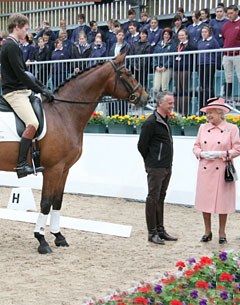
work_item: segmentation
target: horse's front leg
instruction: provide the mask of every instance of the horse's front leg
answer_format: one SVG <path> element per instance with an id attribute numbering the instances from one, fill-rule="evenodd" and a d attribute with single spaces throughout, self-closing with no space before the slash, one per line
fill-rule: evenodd
<path id="1" fill-rule="evenodd" d="M 68 247 L 69 245 L 64 236 L 61 234 L 60 229 L 60 210 L 62 206 L 63 195 L 67 176 L 69 171 L 68 170 L 63 173 L 61 181 L 58 188 L 56 192 L 54 201 L 52 205 L 52 208 L 50 222 L 50 231 L 55 237 L 55 245 L 59 247 L 61 246 L 64 247 Z"/>
<path id="2" fill-rule="evenodd" d="M 60 215 L 59 211 L 60 211 L 62 203 L 63 192 L 66 180 L 68 174 L 68 170 L 63 172 L 57 169 L 55 170 L 47 170 L 44 172 L 42 193 L 41 204 L 40 202 L 41 211 L 38 217 L 35 228 L 34 233 L 35 238 L 39 241 L 38 253 L 45 254 L 53 252 L 49 245 L 45 239 L 45 230 L 49 213 L 52 206 L 54 208 L 51 212 L 50 231 L 56 236 L 55 243 L 58 246 L 68 246 L 66 240 L 60 231 L 60 222 L 59 224 Z"/>

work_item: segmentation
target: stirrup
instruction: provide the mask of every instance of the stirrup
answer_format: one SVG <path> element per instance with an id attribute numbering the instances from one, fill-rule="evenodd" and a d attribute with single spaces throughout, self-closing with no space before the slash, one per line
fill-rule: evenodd
<path id="1" fill-rule="evenodd" d="M 34 175 L 37 175 L 37 173 L 42 172 L 43 172 L 45 168 L 43 166 L 35 167 L 35 163 L 33 158 L 32 160 L 32 164 L 33 172 Z"/>

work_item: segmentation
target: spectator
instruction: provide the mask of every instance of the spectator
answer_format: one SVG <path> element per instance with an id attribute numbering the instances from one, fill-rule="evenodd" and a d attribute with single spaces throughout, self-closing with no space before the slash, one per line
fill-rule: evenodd
<path id="1" fill-rule="evenodd" d="M 34 36 L 35 42 L 36 42 L 38 38 L 43 36 L 44 33 L 48 33 L 49 38 L 53 43 L 56 39 L 55 34 L 52 30 L 48 21 L 44 20 L 42 23 L 42 25 L 39 30 L 37 34 L 37 35 Z"/>
<path id="2" fill-rule="evenodd" d="M 150 115 L 144 123 L 142 127 L 138 143 L 138 149 L 144 161 L 145 169 L 147 174 L 148 190 L 148 194 L 146 200 L 146 206 L 145 211 L 148 234 L 148 241 L 156 244 L 163 245 L 165 244 L 164 240 L 172 241 L 176 241 L 177 238 L 169 235 L 164 228 L 164 202 L 172 171 L 173 151 L 173 141 L 168 116 L 174 108 L 174 100 L 173 95 L 169 92 L 159 92 L 157 96 L 157 108 L 152 115 Z"/>
<path id="3" fill-rule="evenodd" d="M 162 35 L 162 29 L 159 28 L 158 21 L 157 17 L 152 17 L 150 23 L 150 27 L 148 31 L 148 40 L 151 45 L 152 49 L 161 39 Z"/>
<path id="4" fill-rule="evenodd" d="M 106 39 L 105 38 L 104 33 L 98 26 L 97 22 L 94 20 L 93 20 L 89 22 L 90 28 L 91 30 L 88 32 L 87 37 L 87 42 L 90 44 L 94 42 L 95 38 L 97 33 L 101 33 L 102 35 L 102 40 Z"/>
<path id="5" fill-rule="evenodd" d="M 87 42 L 87 37 L 85 33 L 85 32 L 81 31 L 83 32 L 79 32 L 78 37 L 78 43 L 75 43 L 72 49 L 71 59 L 89 58 L 89 56 L 92 50 L 91 46 Z M 85 69 L 87 65 L 87 62 L 85 61 L 83 62 L 81 62 L 82 67 L 76 67 L 74 70 L 75 73 L 79 73 L 80 71 Z"/>
<path id="6" fill-rule="evenodd" d="M 201 14 L 200 18 L 201 22 L 208 24 L 209 24 L 210 20 L 210 12 L 208 8 L 205 8 L 200 10 L 200 16 Z"/>
<path id="7" fill-rule="evenodd" d="M 154 71 L 155 71 L 154 75 L 154 79 L 153 88 L 154 92 L 163 91 L 168 91 L 169 89 L 169 84 L 172 78 L 173 58 L 172 56 L 162 56 L 159 54 L 169 53 L 173 51 L 174 42 L 173 41 L 172 36 L 173 38 L 173 33 L 171 29 L 172 28 L 166 28 L 164 29 L 163 30 L 163 34 L 162 39 L 155 47 L 153 51 L 154 54 L 158 54 L 158 56 L 154 57 L 153 62 Z"/>
<path id="8" fill-rule="evenodd" d="M 139 58 L 135 58 L 131 59 L 131 70 L 135 77 L 142 85 L 145 90 L 147 90 L 147 85 L 149 69 L 149 58 L 145 57 L 141 57 Z M 131 46 L 130 47 L 130 55 L 137 55 L 150 54 L 151 52 L 151 46 L 149 42 L 148 41 L 148 32 L 145 28 L 145 30 L 141 30 L 140 35 L 140 40 L 136 42 Z"/>
<path id="9" fill-rule="evenodd" d="M 134 44 L 140 39 L 139 32 L 137 31 L 137 27 L 136 22 L 131 22 L 130 24 L 129 22 L 128 34 L 126 38 L 126 42 L 130 45 L 130 47 Z"/>
<path id="10" fill-rule="evenodd" d="M 238 15 L 239 11 L 237 5 L 230 5 L 227 9 L 227 14 L 229 21 L 225 23 L 222 29 L 222 33 L 224 44 L 223 48 L 240 48 L 240 18 Z M 225 73 L 226 85 L 226 91 L 225 93 L 226 99 L 233 99 L 233 91 L 232 93 L 233 85 L 232 87 L 233 82 L 233 78 L 234 68 L 235 68 L 238 80 L 240 83 L 240 53 L 239 49 L 234 51 L 230 51 L 224 52 L 223 61 L 223 65 Z"/>
<path id="11" fill-rule="evenodd" d="M 212 29 L 212 32 L 217 41 L 218 41 L 220 48 L 222 48 L 224 43 L 223 41 L 222 34 L 222 29 L 224 24 L 229 21 L 225 18 L 225 14 L 224 9 L 222 6 L 217 6 L 216 10 L 215 8 L 216 18 L 210 20 L 209 25 Z"/>
<path id="12" fill-rule="evenodd" d="M 59 61 L 70 58 L 70 54 L 68 50 L 69 49 L 64 49 L 63 46 L 62 41 L 59 39 L 58 38 L 55 42 L 55 48 L 53 52 L 52 51 L 51 60 L 54 61 L 58 61 L 57 63 L 53 63 L 52 66 L 52 78 L 51 76 L 53 87 L 55 90 L 67 77 L 67 63 L 63 63 L 59 62 Z"/>
<path id="13" fill-rule="evenodd" d="M 31 34 L 27 34 L 25 38 L 24 39 L 20 41 L 20 47 L 23 53 L 23 58 L 25 62 L 34 60 L 33 59 L 34 49 L 34 45 L 33 38 Z"/>
<path id="14" fill-rule="evenodd" d="M 49 49 L 49 50 L 51 54 L 54 49 L 54 43 L 50 38 L 50 34 L 47 30 L 46 32 L 43 32 L 42 36 L 45 44 Z"/>
<path id="15" fill-rule="evenodd" d="M 185 28 L 182 22 L 182 17 L 179 15 L 175 15 L 172 21 L 173 40 L 177 43 L 178 41 L 178 34 L 181 29 Z"/>
<path id="16" fill-rule="evenodd" d="M 85 15 L 83 14 L 79 14 L 77 18 L 78 18 L 78 27 L 73 30 L 72 34 L 71 41 L 74 43 L 78 42 L 79 34 L 80 32 L 84 32 L 86 36 L 87 35 L 89 31 L 90 33 L 90 27 L 85 24 Z"/>
<path id="17" fill-rule="evenodd" d="M 124 40 L 125 36 L 124 30 L 120 28 L 116 33 L 116 39 L 117 41 L 113 44 L 111 48 L 108 56 L 112 56 L 116 57 L 117 55 L 125 53 L 128 54 L 130 50 L 130 47 L 126 41 Z M 123 100 L 117 103 L 108 103 L 108 114 L 109 116 L 117 114 L 123 115 L 127 114 L 128 110 L 128 102 Z"/>
<path id="18" fill-rule="evenodd" d="M 123 30 L 121 29 L 120 28 L 117 32 L 116 39 L 117 39 L 116 43 L 114 43 L 110 51 L 109 56 L 114 56 L 114 57 L 118 55 L 118 54 L 129 53 L 130 47 L 128 43 L 124 40 L 125 35 Z"/>
<path id="19" fill-rule="evenodd" d="M 182 20 L 182 24 L 184 28 L 187 28 L 190 24 L 190 23 L 187 17 L 185 16 L 183 7 L 179 7 L 176 12 L 176 16 L 177 15 L 181 16 Z"/>
<path id="20" fill-rule="evenodd" d="M 149 30 L 150 26 L 150 22 L 151 18 L 150 20 L 149 16 L 147 12 L 142 12 L 141 15 L 141 20 L 139 24 L 140 26 L 139 30 L 141 30 L 145 29 Z"/>
<path id="21" fill-rule="evenodd" d="M 96 36 L 95 39 L 94 43 L 92 44 L 90 56 L 88 57 L 92 58 L 96 58 L 105 57 L 106 55 L 106 46 L 103 45 L 102 39 L 98 36 Z"/>
<path id="22" fill-rule="evenodd" d="M 48 46 L 44 43 L 44 41 L 43 37 L 40 37 L 39 36 L 37 45 L 35 47 L 33 55 L 33 61 L 49 61 L 51 57 L 51 53 Z M 36 66 L 37 70 L 37 79 L 38 79 L 45 85 L 47 84 L 50 66 L 48 65 L 42 65 L 42 64 Z"/>
<path id="23" fill-rule="evenodd" d="M 71 39 L 71 34 L 72 36 L 71 30 L 68 30 L 67 28 L 66 21 L 65 19 L 61 19 L 60 22 L 60 27 L 59 32 L 58 30 L 55 34 L 55 38 L 57 39 L 60 38 L 61 33 L 67 33 L 67 39 L 71 40 L 69 39 Z"/>
<path id="24" fill-rule="evenodd" d="M 175 95 L 177 107 L 177 111 L 182 114 L 186 116 L 189 114 L 189 101 L 190 97 L 189 86 L 189 80 L 191 75 L 193 64 L 193 56 L 184 52 L 192 51 L 196 49 L 191 43 L 188 38 L 188 33 L 186 29 L 181 29 L 178 35 L 178 41 L 179 39 L 178 45 L 173 45 L 173 50 L 178 53 L 174 58 L 174 75 L 175 91 Z"/>
<path id="25" fill-rule="evenodd" d="M 192 45 L 196 47 L 194 48 L 197 48 L 197 44 L 200 39 L 201 41 L 201 30 L 204 25 L 207 25 L 200 20 L 200 16 L 201 16 L 199 11 L 195 11 L 193 12 L 192 13 L 192 18 L 193 24 L 192 24 L 187 27 L 188 34 L 188 38 Z"/>
<path id="26" fill-rule="evenodd" d="M 105 40 L 104 42 L 103 39 L 102 32 L 97 32 L 96 37 L 95 35 L 95 39 L 98 38 L 100 38 L 102 42 L 103 47 L 105 47 L 106 49 L 106 55 L 104 56 L 107 56 L 107 47 Z"/>
<path id="27" fill-rule="evenodd" d="M 63 48 L 68 50 L 69 54 L 71 54 L 72 50 L 73 44 L 70 39 L 66 38 L 69 36 L 67 36 L 67 32 L 66 31 L 62 31 L 59 35 L 59 38 L 62 42 Z"/>
<path id="28" fill-rule="evenodd" d="M 124 24 L 123 22 L 122 27 L 124 31 L 126 36 L 128 35 L 128 31 L 129 25 L 130 23 L 135 22 L 137 27 L 137 29 L 138 31 L 140 26 L 139 24 L 136 20 L 136 12 L 132 7 L 130 10 L 129 8 L 128 15 L 128 19 Z"/>
<path id="29" fill-rule="evenodd" d="M 113 20 L 108 23 L 109 29 L 107 37 L 107 55 L 111 57 L 110 52 L 113 46 L 117 41 L 116 33 L 117 35 L 117 33 L 121 28 L 120 22 L 117 20 Z"/>
<path id="30" fill-rule="evenodd" d="M 227 151 L 229 151 L 230 157 L 232 159 L 240 155 L 239 129 L 235 124 L 227 123 L 224 119 L 224 114 L 231 110 L 224 104 L 224 100 L 221 98 L 216 98 L 209 100 L 210 103 L 199 111 L 206 112 L 208 123 L 200 125 L 196 141 L 194 145 L 193 152 L 199 161 L 195 201 L 195 207 L 197 210 L 202 212 L 204 222 L 205 230 L 204 234 L 201 239 L 201 242 L 208 242 L 212 240 L 211 218 L 211 214 L 215 213 L 219 214 L 219 244 L 226 244 L 227 242 L 225 228 L 228 214 L 235 212 L 236 199 L 235 192 L 235 182 L 226 183 L 224 179 L 225 163 Z"/>
<path id="31" fill-rule="evenodd" d="M 217 68 L 217 57 L 219 53 L 209 53 L 208 50 L 212 50 L 219 49 L 220 47 L 216 39 L 212 36 L 212 32 L 210 27 L 206 25 L 207 26 L 203 26 L 201 31 L 202 39 L 198 43 L 198 50 L 204 50 L 205 52 L 199 54 L 198 61 L 199 80 L 200 84 L 199 105 L 199 109 L 206 105 L 209 98 L 214 97 L 214 78 L 215 72 Z"/>
<path id="32" fill-rule="evenodd" d="M 1 50 L 2 46 L 6 39 L 4 37 L 4 32 L 2 31 L 0 31 L 0 53 L 1 55 Z"/>

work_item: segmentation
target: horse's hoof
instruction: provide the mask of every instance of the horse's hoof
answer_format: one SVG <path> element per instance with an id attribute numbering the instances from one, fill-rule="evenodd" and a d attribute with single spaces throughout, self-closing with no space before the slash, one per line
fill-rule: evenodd
<path id="1" fill-rule="evenodd" d="M 64 237 L 64 240 L 61 240 L 55 239 L 55 244 L 57 247 L 61 247 L 59 246 L 64 247 L 69 247 L 69 245 Z"/>
<path id="2" fill-rule="evenodd" d="M 38 252 L 41 254 L 46 254 L 51 253 L 53 252 L 49 245 L 45 239 L 44 235 L 42 235 L 38 232 L 34 232 L 34 237 L 38 240 L 40 244 L 38 248 Z"/>
<path id="3" fill-rule="evenodd" d="M 62 232 L 57 232 L 59 233 L 51 233 L 56 237 L 55 242 L 54 240 L 56 246 L 58 247 L 62 246 L 60 247 L 69 247 L 69 245 L 65 238 L 61 233 Z"/>
<path id="4" fill-rule="evenodd" d="M 39 253 L 41 254 L 45 254 L 52 253 L 53 252 L 49 245 L 39 245 L 38 250 Z"/>

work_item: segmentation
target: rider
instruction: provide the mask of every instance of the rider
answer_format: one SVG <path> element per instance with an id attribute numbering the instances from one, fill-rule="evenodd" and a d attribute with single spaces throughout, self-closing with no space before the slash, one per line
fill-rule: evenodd
<path id="1" fill-rule="evenodd" d="M 54 97 L 51 91 L 38 82 L 35 82 L 25 73 L 28 70 L 24 61 L 22 52 L 19 46 L 19 40 L 25 38 L 28 33 L 29 27 L 29 23 L 28 18 L 21 14 L 12 14 L 8 21 L 8 27 L 9 35 L 2 47 L 1 58 L 1 66 L 2 86 L 3 98 L 7 101 L 14 111 L 25 124 L 26 126 L 21 139 L 20 144 L 18 161 L 16 170 L 19 178 L 26 176 L 30 174 L 34 173 L 34 168 L 27 163 L 27 156 L 30 145 L 38 127 L 39 123 L 31 104 L 29 98 L 32 92 L 40 93 L 45 96 L 48 101 L 52 101 Z M 41 172 L 45 169 L 41 166 L 36 168 L 36 172 Z"/>

